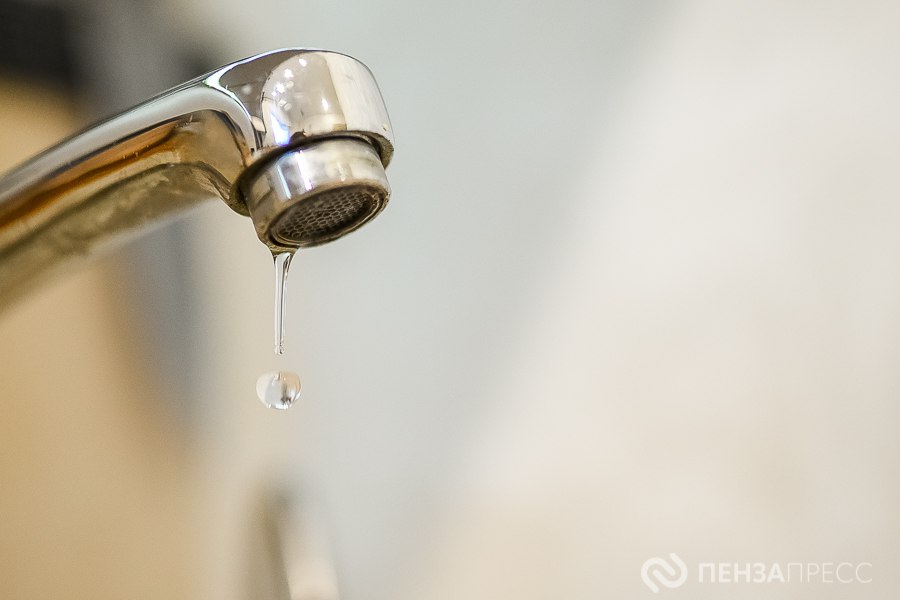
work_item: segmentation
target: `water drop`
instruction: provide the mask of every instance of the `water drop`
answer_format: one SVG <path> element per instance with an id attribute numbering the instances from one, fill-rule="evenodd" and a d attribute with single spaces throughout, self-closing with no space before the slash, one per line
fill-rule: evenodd
<path id="1" fill-rule="evenodd" d="M 277 254 L 273 254 L 275 269 L 275 309 L 274 316 L 275 338 L 274 350 L 275 354 L 280 355 L 284 353 L 284 334 L 285 330 L 284 319 L 286 288 L 287 277 L 289 268 L 293 254 L 292 252 L 285 252 Z"/>
<path id="2" fill-rule="evenodd" d="M 294 372 L 277 371 L 261 375 L 257 380 L 256 391 L 261 402 L 268 407 L 279 410 L 287 410 L 299 398 L 301 389 L 300 377 Z"/>

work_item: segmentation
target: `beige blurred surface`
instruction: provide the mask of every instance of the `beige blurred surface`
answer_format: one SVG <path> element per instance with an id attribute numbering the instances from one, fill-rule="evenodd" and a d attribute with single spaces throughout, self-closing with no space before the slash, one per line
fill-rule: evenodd
<path id="1" fill-rule="evenodd" d="M 194 598 L 188 578 L 195 535 L 189 516 L 191 497 L 184 443 L 171 416 L 165 413 L 142 366 L 146 359 L 119 302 L 126 297 L 115 289 L 115 271 L 106 260 L 62 279 L 0 314 L 0 598 Z M 60 93 L 3 80 L 0 84 L 0 170 L 4 170 L 71 132 L 77 122 L 67 98 Z"/>
<path id="2" fill-rule="evenodd" d="M 895 598 L 900 588 L 900 478 L 900 144 L 897 8 L 886 3 L 837 5 L 689 2 L 672 10 L 622 95 L 615 123 L 592 153 L 595 167 L 572 191 L 583 209 L 559 255 L 559 263 L 512 364 L 485 395 L 492 410 L 481 419 L 457 464 L 442 526 L 410 587 L 409 598 L 548 598 L 653 597 L 638 575 L 644 560 L 676 552 L 690 567 L 685 587 L 658 593 L 679 598 Z M 716 584 L 698 582 L 699 563 L 749 564 L 828 563 L 870 563 L 870 583 L 801 582 L 795 567 L 790 584 L 751 584 L 743 577 Z"/>

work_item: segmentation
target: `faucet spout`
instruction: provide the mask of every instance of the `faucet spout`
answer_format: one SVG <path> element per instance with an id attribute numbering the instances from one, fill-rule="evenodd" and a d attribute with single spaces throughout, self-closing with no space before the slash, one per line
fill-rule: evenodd
<path id="1" fill-rule="evenodd" d="M 94 255 L 104 248 L 137 235 L 208 200 L 218 198 L 240 214 L 250 216 L 260 240 L 275 252 L 323 244 L 360 227 L 383 209 L 391 192 L 384 173 L 394 151 L 389 118 L 373 75 L 361 62 L 342 54 L 318 50 L 288 49 L 258 55 L 226 66 L 173 89 L 64 141 L 0 178 L 0 307 L 25 293 L 59 267 Z"/>

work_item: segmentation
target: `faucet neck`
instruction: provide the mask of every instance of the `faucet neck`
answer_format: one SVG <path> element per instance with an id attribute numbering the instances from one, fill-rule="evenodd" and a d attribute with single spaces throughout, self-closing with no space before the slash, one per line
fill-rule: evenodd
<path id="1" fill-rule="evenodd" d="M 217 198 L 244 216 L 249 212 L 238 181 L 249 178 L 284 152 L 322 138 L 356 136 L 371 144 L 383 166 L 387 166 L 393 153 L 390 123 L 374 78 L 363 64 L 343 54 L 315 50 L 289 49 L 262 54 L 231 64 L 168 91 L 132 109 L 83 131 L 27 162 L 0 180 L 0 306 L 21 295 L 41 278 L 76 257 L 90 257 L 113 241 L 127 240 L 165 219 L 184 213 L 200 203 Z"/>

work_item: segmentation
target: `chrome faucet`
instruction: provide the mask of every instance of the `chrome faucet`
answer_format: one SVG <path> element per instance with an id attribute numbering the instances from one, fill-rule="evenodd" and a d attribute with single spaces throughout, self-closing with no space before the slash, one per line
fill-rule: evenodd
<path id="1" fill-rule="evenodd" d="M 318 50 L 286 49 L 262 54 L 228 65 L 164 93 L 60 143 L 0 178 L 0 306 L 14 300 L 59 266 L 92 255 L 114 242 L 129 238 L 208 199 L 219 198 L 238 213 L 250 217 L 260 240 L 275 253 L 324 244 L 364 225 L 383 209 L 391 192 L 384 172 L 394 152 L 390 122 L 375 80 L 365 65 L 343 54 Z"/>

